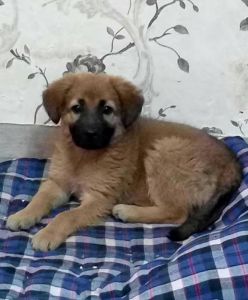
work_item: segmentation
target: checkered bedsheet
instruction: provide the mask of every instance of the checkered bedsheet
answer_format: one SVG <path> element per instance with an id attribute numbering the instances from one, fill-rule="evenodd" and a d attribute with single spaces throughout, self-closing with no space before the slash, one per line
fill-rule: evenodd
<path id="1" fill-rule="evenodd" d="M 248 145 L 239 137 L 225 139 L 225 143 L 238 155 L 243 167 L 244 178 L 241 186 L 223 213 L 221 219 L 217 221 L 215 228 L 193 236 L 183 243 L 170 242 L 166 236 L 170 226 L 160 225 L 125 224 L 110 218 L 103 224 L 83 230 L 72 236 L 59 248 L 55 251 L 42 253 L 33 251 L 30 242 L 31 237 L 40 229 L 48 223 L 49 219 L 64 209 L 68 209 L 77 205 L 73 199 L 68 205 L 58 209 L 50 216 L 29 231 L 13 232 L 6 229 L 5 225 L 7 216 L 25 207 L 37 190 L 41 180 L 47 172 L 46 160 L 22 159 L 4 162 L 0 166 L 0 299 L 64 299 L 81 299 L 85 300 L 96 299 L 152 299 L 156 300 L 187 299 L 219 300 L 248 299 Z"/>

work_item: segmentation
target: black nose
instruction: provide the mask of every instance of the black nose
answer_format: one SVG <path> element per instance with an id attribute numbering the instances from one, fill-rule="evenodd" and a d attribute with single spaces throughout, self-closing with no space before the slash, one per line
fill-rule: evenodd
<path id="1" fill-rule="evenodd" d="M 97 130 L 95 129 L 89 129 L 85 130 L 85 135 L 90 138 L 93 138 L 97 136 Z"/>

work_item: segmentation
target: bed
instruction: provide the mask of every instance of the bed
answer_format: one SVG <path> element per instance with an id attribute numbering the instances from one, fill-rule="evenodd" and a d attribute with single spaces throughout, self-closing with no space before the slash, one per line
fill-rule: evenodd
<path id="1" fill-rule="evenodd" d="M 50 219 L 60 212 L 78 205 L 76 199 L 72 198 L 68 204 L 56 210 L 48 217 L 43 219 L 38 225 L 27 231 L 11 232 L 5 228 L 7 216 L 25 207 L 37 190 L 41 181 L 46 177 L 49 162 L 44 159 L 23 158 L 5 161 L 0 164 L 0 299 L 47 299 L 52 300 L 81 299 L 85 300 L 104 299 L 126 299 L 139 300 L 152 299 L 156 300 L 171 299 L 190 299 L 217 300 L 248 299 L 248 145 L 241 137 L 230 137 L 223 140 L 236 153 L 242 165 L 244 177 L 239 189 L 233 196 L 221 217 L 213 226 L 204 232 L 195 234 L 186 241 L 178 243 L 169 241 L 167 234 L 172 225 L 160 225 L 128 224 L 109 218 L 102 224 L 82 230 L 72 236 L 57 250 L 49 252 L 36 252 L 32 249 L 30 241 L 33 235 L 48 223 Z"/>

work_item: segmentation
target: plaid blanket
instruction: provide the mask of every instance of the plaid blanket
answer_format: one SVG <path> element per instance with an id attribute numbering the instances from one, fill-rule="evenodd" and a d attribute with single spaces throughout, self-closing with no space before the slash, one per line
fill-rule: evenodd
<path id="1" fill-rule="evenodd" d="M 37 190 L 42 179 L 46 176 L 48 164 L 44 160 L 30 159 L 20 159 L 0 163 L 0 299 L 71 299 L 123 299 L 143 300 L 148 299 L 160 300 L 167 299 L 201 299 L 205 300 L 222 299 L 230 300 L 235 299 L 248 299 L 248 145 L 239 137 L 225 139 L 226 144 L 236 153 L 243 167 L 244 178 L 241 186 L 213 228 L 201 233 L 196 234 L 182 243 L 171 242 L 166 236 L 171 225 L 162 225 L 125 224 L 109 218 L 104 224 L 82 230 L 68 239 L 61 247 L 54 251 L 42 253 L 33 251 L 30 240 L 35 233 L 48 223 L 50 218 L 63 210 L 76 206 L 77 202 L 73 199 L 62 208 L 58 209 L 50 216 L 29 231 L 11 232 L 5 228 L 7 216 L 25 207 Z"/>

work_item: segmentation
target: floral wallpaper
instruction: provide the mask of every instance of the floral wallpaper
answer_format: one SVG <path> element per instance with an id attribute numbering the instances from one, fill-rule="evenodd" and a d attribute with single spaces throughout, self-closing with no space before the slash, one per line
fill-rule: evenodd
<path id="1" fill-rule="evenodd" d="M 154 118 L 172 120 L 191 124 L 216 135 L 248 135 L 248 57 L 247 53 L 248 33 L 248 0 L 74 0 L 38 0 L 34 1 L 0 0 L 0 123 L 51 124 L 41 104 L 41 91 L 52 81 L 68 73 L 84 72 L 105 73 L 123 76 L 137 84 L 143 91 L 146 99 L 143 114 Z"/>

